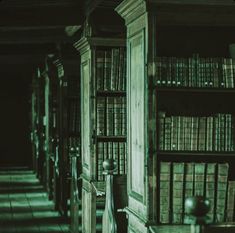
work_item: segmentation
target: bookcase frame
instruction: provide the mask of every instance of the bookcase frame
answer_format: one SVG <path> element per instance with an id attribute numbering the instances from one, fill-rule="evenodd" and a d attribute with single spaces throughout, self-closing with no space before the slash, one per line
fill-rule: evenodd
<path id="1" fill-rule="evenodd" d="M 235 20 L 233 16 L 235 12 L 235 6 L 233 2 L 229 1 L 217 1 L 213 0 L 203 1 L 149 0 L 124 0 L 115 10 L 124 18 L 127 29 L 127 125 L 127 138 L 128 172 L 127 176 L 128 192 L 128 206 L 126 210 L 129 220 L 128 233 L 153 232 L 190 232 L 190 227 L 186 225 L 160 225 L 157 223 L 158 215 L 158 199 L 159 155 L 157 146 L 158 114 L 158 105 L 157 90 L 154 80 L 156 72 L 155 59 L 157 55 L 157 26 L 218 26 L 222 28 L 226 26 L 235 26 Z M 207 89 L 203 92 L 234 92 L 234 90 Z M 174 91 L 179 92 L 184 90 L 175 88 Z M 137 120 L 134 113 L 139 112 Z M 195 88 L 192 92 L 201 92 Z M 138 127 L 140 128 L 137 133 L 134 129 Z M 171 92 L 173 88 L 165 88 Z M 230 229 L 234 229 L 234 225 L 230 225 Z M 171 152 L 173 156 L 179 154 Z M 185 91 L 188 91 L 186 87 Z"/>
<path id="2" fill-rule="evenodd" d="M 110 49 L 114 47 L 124 47 L 126 42 L 122 39 L 108 38 L 96 37 L 83 37 L 73 45 L 79 51 L 81 58 L 81 143 L 82 165 L 82 216 L 82 231 L 85 232 L 96 233 L 96 205 L 98 200 L 97 197 L 97 191 L 103 193 L 105 190 L 105 181 L 97 181 L 97 172 L 96 165 L 97 167 L 96 150 L 97 142 L 102 141 L 102 142 L 109 141 L 117 141 L 121 142 L 126 141 L 126 138 L 121 136 L 96 136 L 96 101 L 99 96 L 125 96 L 125 92 L 119 91 L 96 91 L 95 78 L 96 70 L 96 50 L 100 48 L 105 49 Z M 105 198 L 101 197 L 103 203 Z"/>

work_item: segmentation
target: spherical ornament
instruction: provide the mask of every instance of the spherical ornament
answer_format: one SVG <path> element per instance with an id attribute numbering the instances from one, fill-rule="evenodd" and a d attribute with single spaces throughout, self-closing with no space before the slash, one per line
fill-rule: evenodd
<path id="1" fill-rule="evenodd" d="M 204 216 L 209 212 L 210 208 L 210 201 L 202 196 L 193 196 L 195 197 L 190 197 L 186 198 L 185 203 L 185 212 L 190 215 L 199 216 Z"/>
<path id="2" fill-rule="evenodd" d="M 116 162 L 114 159 L 108 159 L 103 162 L 103 166 L 104 170 L 109 171 L 115 170 L 116 168 L 117 163 Z"/>

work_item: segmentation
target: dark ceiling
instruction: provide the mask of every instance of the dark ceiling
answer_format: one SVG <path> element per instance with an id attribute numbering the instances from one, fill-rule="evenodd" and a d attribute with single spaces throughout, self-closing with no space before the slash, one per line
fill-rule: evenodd
<path id="1" fill-rule="evenodd" d="M 110 14 L 110 9 L 114 12 L 113 10 L 121 0 L 0 0 L 0 69 L 8 69 L 13 65 L 18 68 L 31 67 L 40 62 L 44 58 L 46 54 L 51 53 L 55 48 L 58 43 L 67 44 L 72 44 L 74 38 L 67 35 L 73 33 L 74 29 L 78 35 L 82 30 L 82 26 L 87 15 L 92 15 L 95 9 L 108 9 L 106 16 Z M 18 69 L 12 69 L 13 71 Z"/>
<path id="2" fill-rule="evenodd" d="M 0 0 L 0 68 L 3 69 L 6 65 L 23 66 L 24 64 L 29 66 L 37 63 L 48 53 L 50 53 L 57 43 L 66 42 L 70 40 L 65 31 L 67 31 L 72 27 L 66 27 L 76 25 L 76 29 L 80 28 L 83 22 L 85 9 L 85 0 Z"/>

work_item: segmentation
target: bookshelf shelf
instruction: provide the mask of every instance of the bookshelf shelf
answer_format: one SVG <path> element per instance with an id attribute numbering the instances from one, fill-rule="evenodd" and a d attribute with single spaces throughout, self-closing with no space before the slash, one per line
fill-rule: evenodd
<path id="1" fill-rule="evenodd" d="M 235 89 L 233 88 L 193 88 L 187 87 L 189 88 L 175 87 L 156 87 L 156 92 L 159 93 L 173 92 L 180 93 L 198 93 L 215 94 L 235 94 Z"/>
<path id="2" fill-rule="evenodd" d="M 97 141 L 100 142 L 126 142 L 126 136 L 97 136 Z"/>
<path id="3" fill-rule="evenodd" d="M 203 151 L 205 152 L 199 151 L 157 151 L 157 155 L 165 157 L 164 156 L 175 158 L 179 156 L 182 156 L 187 157 L 187 156 L 191 158 L 192 156 L 201 157 L 205 156 L 208 157 L 234 157 L 235 159 L 235 151 L 231 152 L 219 151 Z"/>
<path id="4" fill-rule="evenodd" d="M 126 96 L 126 92 L 124 91 L 105 91 L 97 90 L 96 95 L 98 97 L 103 97 L 110 96 L 117 97 L 121 96 L 119 97 L 124 97 Z"/>

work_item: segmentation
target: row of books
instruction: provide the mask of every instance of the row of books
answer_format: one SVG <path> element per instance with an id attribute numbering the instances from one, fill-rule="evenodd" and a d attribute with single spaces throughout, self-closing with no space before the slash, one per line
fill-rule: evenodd
<path id="1" fill-rule="evenodd" d="M 188 58 L 166 57 L 156 57 L 156 84 L 160 86 L 169 86 L 188 87 L 211 88 L 234 88 L 235 68 L 235 60 L 231 58 L 223 58 L 225 57 L 218 58 L 214 58 L 210 57 L 206 58 L 199 57 L 199 54 L 193 54 L 193 56 Z"/>
<path id="2" fill-rule="evenodd" d="M 113 159 L 117 162 L 117 168 L 114 174 L 126 174 L 126 165 L 127 167 L 126 160 L 126 143 L 124 142 L 98 142 L 97 147 L 97 180 L 99 181 L 103 181 L 105 178 L 103 174 L 103 162 L 104 160 L 112 158 Z"/>
<path id="3" fill-rule="evenodd" d="M 191 163 L 161 162 L 160 167 L 160 196 L 159 194 L 160 202 L 160 217 L 159 221 L 162 223 L 172 223 L 179 224 L 183 223 L 187 216 L 184 210 L 185 208 L 184 204 L 187 197 L 199 195 L 203 196 L 209 199 L 210 203 L 210 210 L 208 214 L 209 217 L 212 222 L 234 221 L 234 209 L 235 185 L 235 181 L 228 181 L 229 164 L 225 163 Z"/>
<path id="4" fill-rule="evenodd" d="M 126 88 L 126 52 L 124 48 L 112 48 L 114 49 L 106 50 L 97 50 L 96 55 L 96 86 L 97 90 L 118 91 L 124 91 Z"/>
<path id="5" fill-rule="evenodd" d="M 125 136 L 126 134 L 126 98 L 124 97 L 98 97 L 97 100 L 97 107 L 96 111 L 97 117 L 96 116 L 97 135 L 104 136 Z"/>
<path id="6" fill-rule="evenodd" d="M 232 114 L 227 114 L 219 113 L 214 115 L 208 116 L 166 116 L 165 112 L 159 112 L 159 129 L 158 136 L 159 142 L 159 150 L 166 150 L 177 151 L 181 150 L 190 151 L 234 151 L 234 120 Z"/>
<path id="7" fill-rule="evenodd" d="M 79 134 L 80 132 L 80 104 L 79 99 L 69 99 L 68 102 L 68 130 L 69 134 Z"/>

